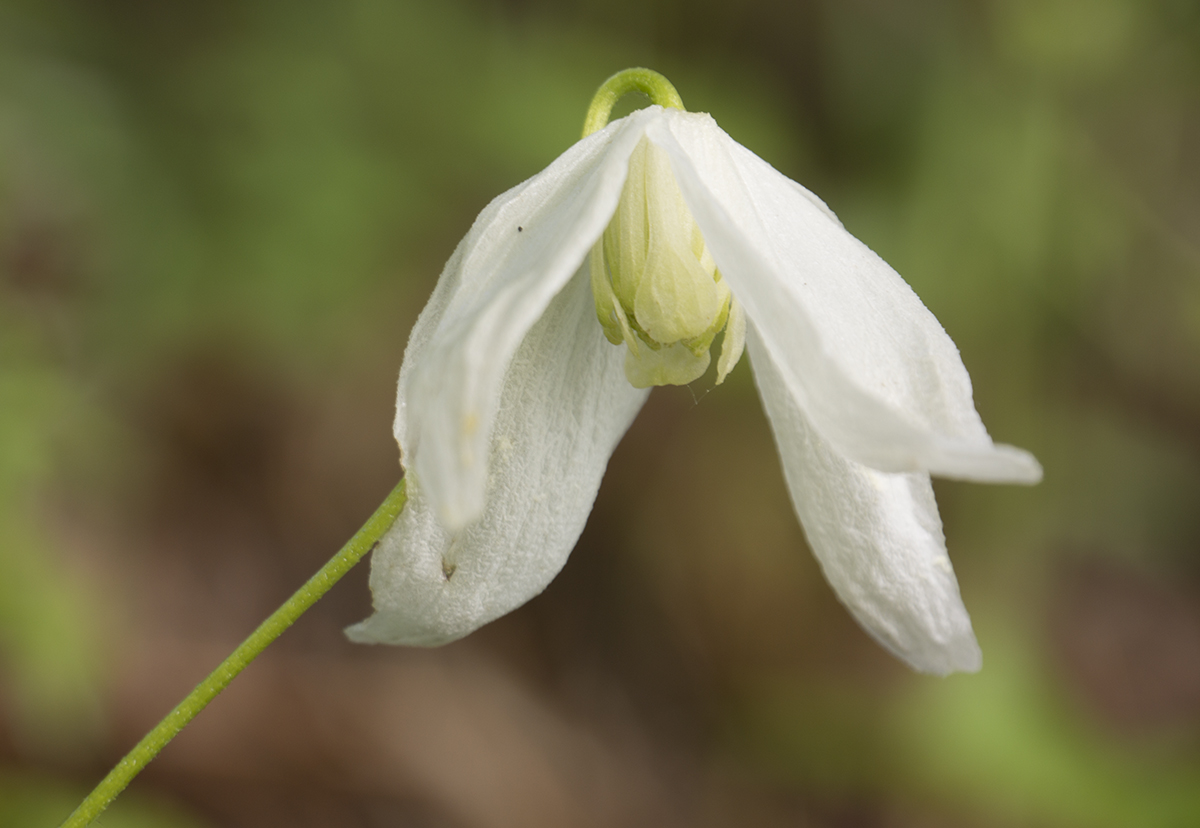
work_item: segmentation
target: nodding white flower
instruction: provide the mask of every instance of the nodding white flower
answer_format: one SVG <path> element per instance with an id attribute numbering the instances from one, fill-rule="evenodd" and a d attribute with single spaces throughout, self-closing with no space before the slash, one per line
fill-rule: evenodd
<path id="1" fill-rule="evenodd" d="M 886 648 L 922 672 L 977 671 L 982 660 L 947 553 L 929 474 L 978 481 L 1032 483 L 1042 476 L 1035 458 L 1020 449 L 993 443 L 974 408 L 970 381 L 953 341 L 898 274 L 846 230 L 823 202 L 730 138 L 708 115 L 651 105 L 586 136 L 540 173 L 490 202 L 459 245 L 413 329 L 400 371 L 395 432 L 408 478 L 409 504 L 374 552 L 370 577 L 376 613 L 347 631 L 355 641 L 432 646 L 458 639 L 539 594 L 562 568 L 592 508 L 608 459 L 654 385 L 690 383 L 706 371 L 714 338 L 723 330 L 716 371 L 719 384 L 746 350 L 776 440 L 792 502 L 825 576 L 859 623 Z"/>

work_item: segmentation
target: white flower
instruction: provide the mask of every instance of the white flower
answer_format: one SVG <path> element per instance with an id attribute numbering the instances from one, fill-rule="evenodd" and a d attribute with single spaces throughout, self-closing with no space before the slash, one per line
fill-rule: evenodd
<path id="1" fill-rule="evenodd" d="M 652 106 L 619 120 L 575 144 L 543 171 L 486 206 L 453 255 L 413 331 L 400 372 L 395 430 L 408 476 L 409 505 L 374 553 L 371 576 L 376 613 L 347 632 L 356 641 L 435 646 L 461 637 L 538 595 L 562 567 L 585 525 L 610 454 L 647 397 L 644 385 L 689 382 L 705 370 L 713 337 L 726 327 L 717 372 L 723 380 L 745 347 L 776 439 L 793 503 L 811 546 L 838 597 L 877 641 L 918 670 L 934 673 L 979 669 L 980 653 L 947 555 L 929 474 L 980 481 L 1033 483 L 1041 477 L 1037 461 L 1025 451 L 993 443 L 974 408 L 970 381 L 953 341 L 897 273 L 845 229 L 823 202 L 730 138 L 708 115 Z"/>

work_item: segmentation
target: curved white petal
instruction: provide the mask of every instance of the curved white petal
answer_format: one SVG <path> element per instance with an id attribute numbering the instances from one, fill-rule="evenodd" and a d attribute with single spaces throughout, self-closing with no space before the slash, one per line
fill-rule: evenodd
<path id="1" fill-rule="evenodd" d="M 810 545 L 834 591 L 864 629 L 889 650 L 919 671 L 943 675 L 955 671 L 977 672 L 981 665 L 981 655 L 946 551 L 942 527 L 927 473 L 883 473 L 848 459 L 819 434 L 797 403 L 752 322 L 748 327 L 747 345 L 756 381 L 777 442 L 791 498 Z"/>
<path id="2" fill-rule="evenodd" d="M 575 144 L 541 173 L 495 199 L 486 207 L 451 258 L 430 301 L 412 332 L 400 374 L 395 431 L 406 466 L 419 478 L 422 489 L 446 527 L 459 530 L 478 517 L 483 511 L 488 451 L 505 369 L 526 333 L 578 268 L 613 214 L 626 176 L 628 159 L 656 111 L 638 112 Z"/>
<path id="3" fill-rule="evenodd" d="M 897 273 L 863 244 L 848 233 L 820 200 L 731 139 L 707 115 L 669 111 L 648 123 L 646 135 L 669 153 L 681 190 L 720 269 L 779 370 L 781 378 L 820 434 L 847 456 L 883 471 L 922 471 L 966 479 L 1031 483 L 1040 479 L 1041 471 L 1034 457 L 1017 448 L 993 444 L 974 408 L 970 381 L 953 341 Z"/>
<path id="4" fill-rule="evenodd" d="M 632 388 L 624 376 L 624 350 L 608 344 L 595 318 L 587 273 L 581 272 L 558 294 L 521 343 L 504 376 L 492 439 L 487 447 L 486 505 L 480 519 L 460 531 L 448 531 L 438 518 L 420 469 L 409 471 L 409 503 L 373 554 L 370 576 L 376 614 L 346 631 L 353 641 L 432 646 L 455 640 L 517 607 L 542 591 L 564 564 L 586 522 L 611 453 L 649 393 Z"/>

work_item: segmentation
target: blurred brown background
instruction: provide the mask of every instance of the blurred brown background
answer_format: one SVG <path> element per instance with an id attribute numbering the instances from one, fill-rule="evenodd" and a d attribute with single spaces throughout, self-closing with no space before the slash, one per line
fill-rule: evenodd
<path id="1" fill-rule="evenodd" d="M 1034 451 L 1046 466 L 1046 482 L 1032 489 L 937 483 L 948 542 L 986 659 L 981 674 L 937 679 L 914 675 L 871 642 L 834 599 L 803 543 L 745 361 L 722 388 L 658 389 L 615 456 L 587 530 L 565 570 L 541 598 L 463 641 L 436 651 L 353 647 L 339 631 L 370 612 L 363 565 L 248 669 L 136 782 L 100 824 L 120 827 L 247 826 L 809 826 L 859 828 L 1200 825 L 1200 12 L 1186 0 L 656 0 L 551 0 L 152 2 L 144 0 L 0 0 L 0 826 L 53 826 L 127 749 L 359 526 L 399 475 L 391 425 L 394 382 L 408 330 L 457 240 L 489 198 L 542 168 L 576 138 L 592 91 L 616 69 L 645 64 L 670 76 L 691 109 L 711 112 L 734 137 L 826 199 L 847 225 L 907 278 L 960 346 L 991 434 Z"/>

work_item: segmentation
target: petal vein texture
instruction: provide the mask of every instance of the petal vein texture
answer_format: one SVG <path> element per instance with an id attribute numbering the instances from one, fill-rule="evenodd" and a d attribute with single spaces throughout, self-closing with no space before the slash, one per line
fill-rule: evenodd
<path id="1" fill-rule="evenodd" d="M 653 112 L 634 114 L 575 144 L 544 171 L 495 199 L 484 209 L 448 263 L 433 297 L 414 328 L 399 379 L 395 432 L 406 466 L 414 472 L 444 526 L 457 531 L 478 518 L 484 510 L 488 455 L 505 369 L 525 336 L 570 278 L 574 275 L 613 214 L 625 179 L 628 160 Z"/>
<path id="2" fill-rule="evenodd" d="M 487 459 L 488 477 L 484 511 L 480 518 L 462 530 L 449 530 L 439 519 L 419 472 L 410 472 L 408 505 L 373 554 L 370 576 L 376 614 L 347 631 L 353 641 L 434 646 L 454 640 L 517 607 L 542 591 L 561 569 L 585 525 L 610 456 L 649 393 L 630 386 L 623 371 L 624 353 L 607 342 L 595 321 L 588 280 L 585 273 L 560 292 L 526 336 L 506 372 Z"/>
<path id="3" fill-rule="evenodd" d="M 775 363 L 766 352 L 756 330 L 751 326 L 746 339 L 757 384 L 778 446 L 791 499 L 811 547 L 830 585 L 861 626 L 888 650 L 922 672 L 943 675 L 956 670 L 974 672 L 981 667 L 981 657 L 946 549 L 942 528 L 928 473 L 882 473 L 847 458 L 820 436 L 792 396 Z"/>

